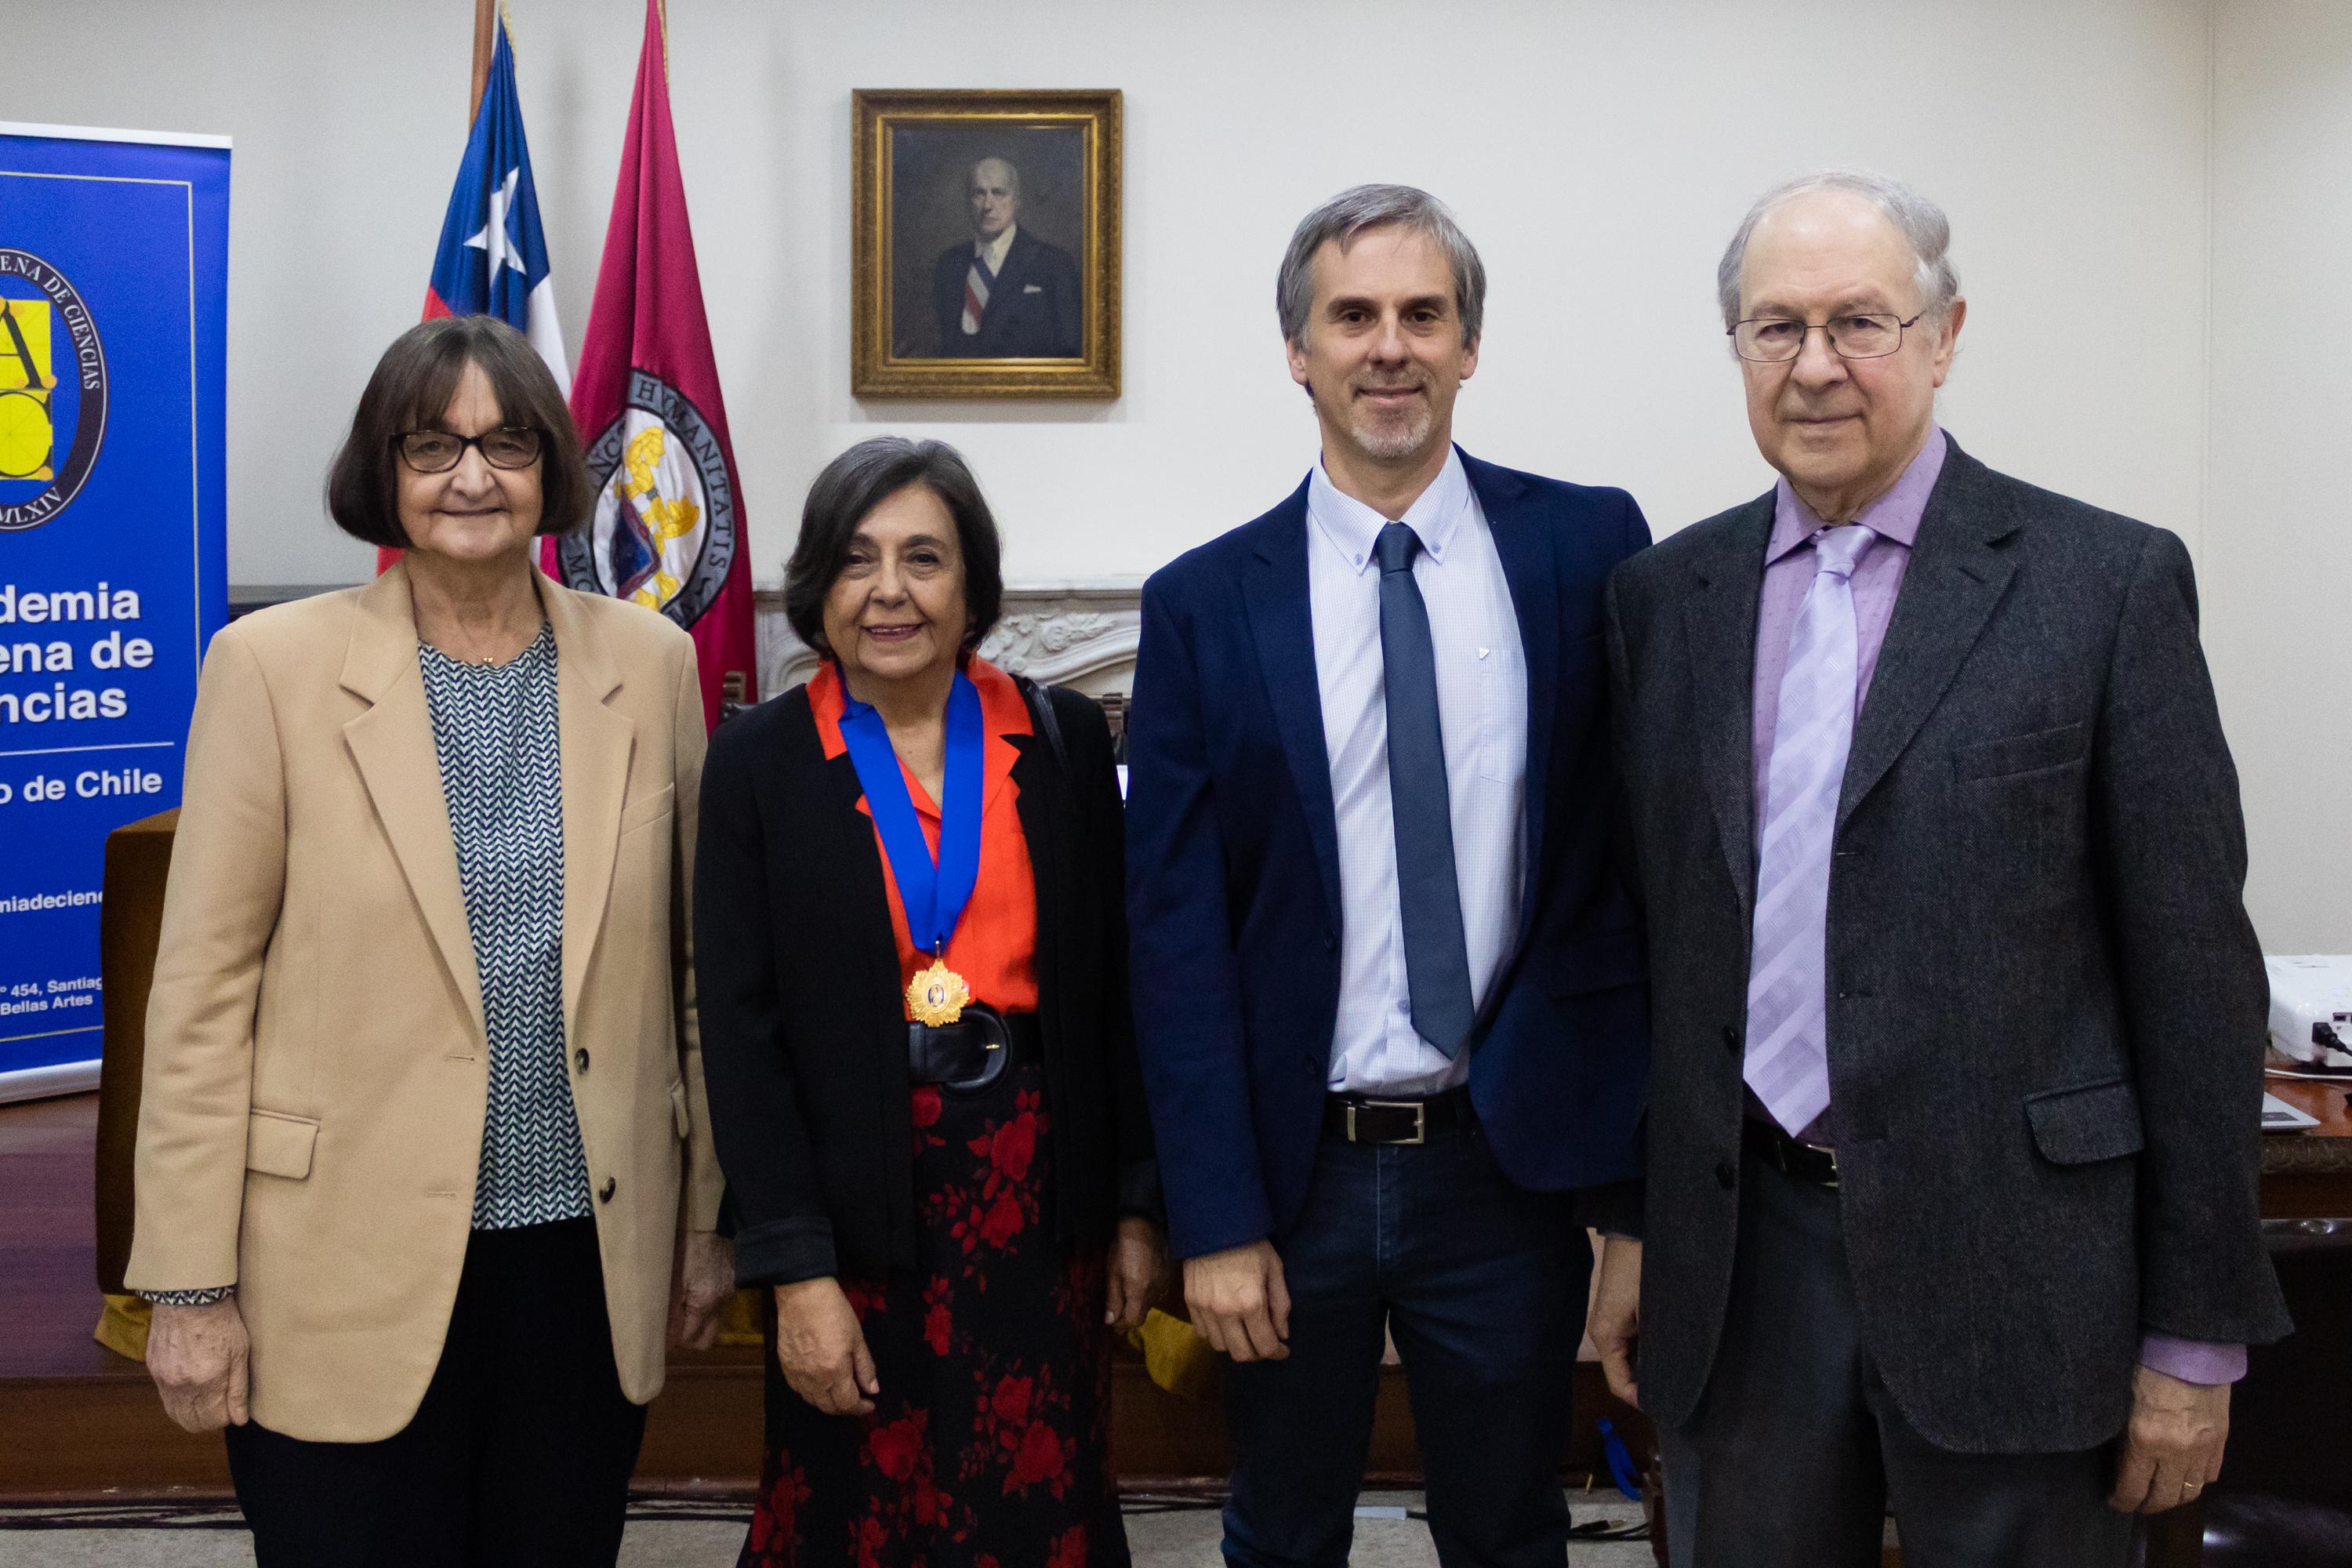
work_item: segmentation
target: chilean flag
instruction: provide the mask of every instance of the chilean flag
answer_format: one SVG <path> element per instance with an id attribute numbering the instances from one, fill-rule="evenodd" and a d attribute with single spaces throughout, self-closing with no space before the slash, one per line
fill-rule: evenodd
<path id="1" fill-rule="evenodd" d="M 519 99 L 511 48 L 501 16 L 496 25 L 491 67 L 447 210 L 425 302 L 424 321 L 454 314 L 493 314 L 527 334 L 568 396 L 570 379 L 556 310 L 547 250 Z"/>
<path id="2" fill-rule="evenodd" d="M 496 24 L 491 66 L 448 205 L 421 316 L 427 321 L 448 315 L 491 314 L 525 332 L 568 397 L 570 380 L 556 310 L 550 265 L 517 89 L 512 54 L 502 15 Z M 379 552 L 379 571 L 398 556 L 398 551 Z"/>
<path id="3" fill-rule="evenodd" d="M 707 721 L 714 727 L 730 706 L 758 700 L 753 599 L 742 502 L 698 275 L 669 105 L 665 32 L 660 0 L 647 0 L 641 55 L 610 220 L 571 405 L 600 492 L 588 526 L 543 543 L 548 573 L 572 588 L 623 598 L 664 614 L 690 633 L 696 644 Z"/>

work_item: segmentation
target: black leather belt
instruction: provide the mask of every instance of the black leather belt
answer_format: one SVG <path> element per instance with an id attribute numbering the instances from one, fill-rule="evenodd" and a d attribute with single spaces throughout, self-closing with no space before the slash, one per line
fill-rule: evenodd
<path id="1" fill-rule="evenodd" d="M 1016 1055 L 1025 1059 L 1042 1057 L 1042 1034 L 1034 1013 L 1001 1014 L 982 1004 L 967 1004 L 958 1023 L 936 1026 L 911 1021 L 908 1024 L 910 1083 L 937 1085 L 952 1091 L 977 1092 L 994 1084 Z"/>
<path id="2" fill-rule="evenodd" d="M 1418 1145 L 1466 1130 L 1475 1122 L 1467 1087 L 1423 1099 L 1390 1099 L 1357 1094 L 1327 1094 L 1323 1121 L 1324 1134 L 1353 1142 L 1384 1145 Z"/>
<path id="3" fill-rule="evenodd" d="M 1794 1179 L 1832 1189 L 1840 1185 L 1835 1149 L 1807 1142 L 1790 1137 L 1778 1127 L 1750 1118 L 1743 1120 L 1743 1143 L 1745 1150 Z"/>

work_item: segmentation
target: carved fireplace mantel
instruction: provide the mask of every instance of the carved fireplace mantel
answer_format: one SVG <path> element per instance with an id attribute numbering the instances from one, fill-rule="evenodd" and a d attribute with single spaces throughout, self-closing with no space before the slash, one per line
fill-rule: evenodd
<path id="1" fill-rule="evenodd" d="M 1140 576 L 1084 579 L 1055 579 L 1009 583 L 1005 587 L 1000 618 L 979 651 L 992 663 L 1041 682 L 1068 686 L 1100 699 L 1129 692 L 1139 633 Z M 815 669 L 819 657 L 794 636 L 785 617 L 780 584 L 755 589 L 755 624 L 762 697 L 772 697 L 805 681 Z M 238 585 L 230 591 L 232 618 L 264 606 L 333 590 L 328 585 Z"/>

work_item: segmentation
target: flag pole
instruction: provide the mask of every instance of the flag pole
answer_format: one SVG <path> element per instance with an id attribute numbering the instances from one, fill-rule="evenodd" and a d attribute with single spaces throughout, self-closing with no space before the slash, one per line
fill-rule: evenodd
<path id="1" fill-rule="evenodd" d="M 486 89 L 494 51 L 497 0 L 476 0 L 474 26 L 471 87 L 467 127 L 469 131 L 478 116 Z"/>

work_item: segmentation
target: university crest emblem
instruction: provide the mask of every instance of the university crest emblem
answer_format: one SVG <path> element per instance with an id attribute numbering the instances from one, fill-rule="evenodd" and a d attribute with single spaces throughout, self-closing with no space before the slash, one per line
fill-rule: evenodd
<path id="1" fill-rule="evenodd" d="M 49 263 L 26 250 L 0 247 L 0 532 L 28 530 L 52 520 L 70 503 L 89 478 L 101 444 L 106 422 L 108 383 L 105 359 L 94 321 L 73 285 Z"/>
<path id="2" fill-rule="evenodd" d="M 690 400 L 657 376 L 633 368 L 622 413 L 598 434 L 586 453 L 588 471 L 597 486 L 597 502 L 590 524 L 560 541 L 557 556 L 562 581 L 575 590 L 608 595 L 658 610 L 683 627 L 691 627 L 723 587 L 737 548 L 738 532 L 732 482 L 717 436 Z"/>

